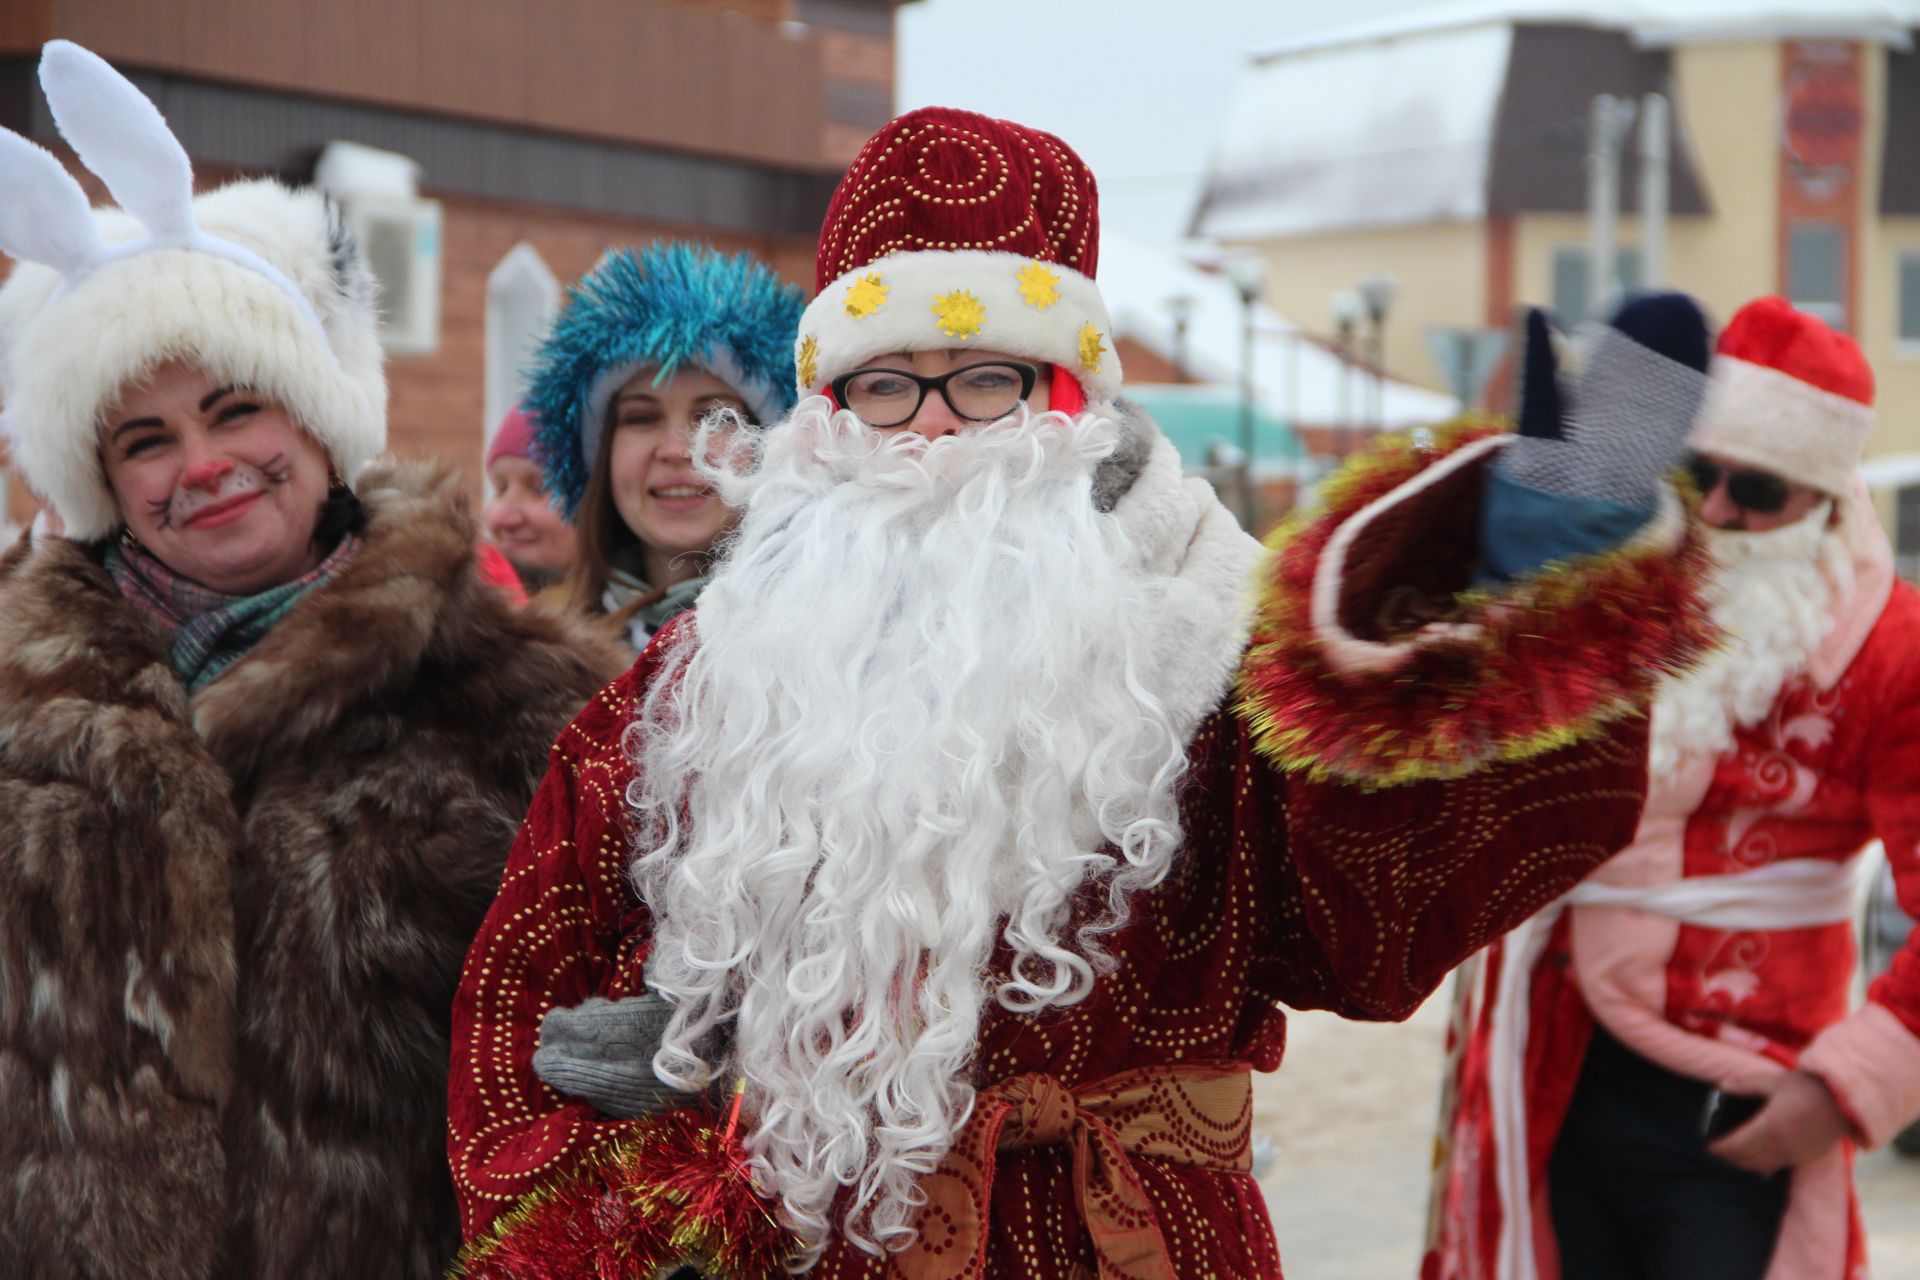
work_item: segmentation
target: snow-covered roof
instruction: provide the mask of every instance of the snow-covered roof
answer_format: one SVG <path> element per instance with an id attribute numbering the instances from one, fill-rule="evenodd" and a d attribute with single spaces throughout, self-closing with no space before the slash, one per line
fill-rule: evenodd
<path id="1" fill-rule="evenodd" d="M 1118 338 L 1128 338 L 1167 360 L 1176 359 L 1177 339 L 1169 299 L 1191 298 L 1185 349 L 1185 370 L 1195 379 L 1237 386 L 1240 378 L 1244 320 L 1241 299 L 1232 282 L 1219 273 L 1200 269 L 1174 249 L 1154 246 L 1107 228 L 1102 235 L 1097 281 Z M 1301 327 L 1263 304 L 1256 304 L 1255 390 L 1263 409 L 1293 426 L 1331 426 L 1361 419 L 1370 405 L 1374 378 L 1313 341 Z M 1384 387 L 1382 421 L 1392 429 L 1440 422 L 1454 415 L 1457 405 L 1450 396 L 1390 379 Z"/>
<path id="2" fill-rule="evenodd" d="M 1869 458 L 1861 465 L 1861 474 L 1870 489 L 1899 489 L 1920 485 L 1920 453 L 1900 453 Z"/>
<path id="3" fill-rule="evenodd" d="M 1711 40 L 1821 36 L 1871 40 L 1906 50 L 1920 21 L 1918 0 L 1442 0 L 1406 13 L 1265 49 L 1243 73 L 1210 158 L 1193 231 L 1229 240 L 1258 240 L 1338 230 L 1469 221 L 1522 209 L 1572 210 L 1579 207 L 1579 144 L 1592 94 L 1652 92 L 1666 81 L 1665 46 Z M 1704 212 L 1681 122 L 1675 157 L 1676 212 Z M 1580 29 L 1597 41 L 1584 55 L 1546 31 Z M 1579 90 L 1577 108 L 1565 100 L 1570 87 Z"/>
<path id="4" fill-rule="evenodd" d="M 1340 44 L 1257 66 L 1242 76 L 1213 156 L 1197 230 L 1228 240 L 1304 234 L 1330 227 L 1388 226 L 1477 219 L 1486 214 L 1491 144 L 1513 42 L 1512 26 L 1484 23 L 1438 30 L 1417 40 Z"/>
<path id="5" fill-rule="evenodd" d="M 1256 63 L 1340 46 L 1378 42 L 1484 25 L 1553 24 L 1574 25 L 1629 32 L 1639 44 L 1653 46 L 1714 40 L 1813 37 L 1873 40 L 1904 50 L 1912 46 L 1912 29 L 1920 24 L 1920 3 L 1915 0 L 1795 0 L 1771 4 L 1761 0 L 1441 0 L 1403 12 L 1264 47 L 1252 54 Z"/>

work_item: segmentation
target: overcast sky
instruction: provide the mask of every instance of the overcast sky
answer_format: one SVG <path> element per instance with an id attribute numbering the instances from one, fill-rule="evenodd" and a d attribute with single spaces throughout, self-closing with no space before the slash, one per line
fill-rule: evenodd
<path id="1" fill-rule="evenodd" d="M 1249 51 L 1298 36 L 1421 7 L 1427 0 L 1103 0 L 917 0 L 899 10 L 898 109 L 930 105 L 964 107 L 1043 128 L 1060 135 L 1088 161 L 1100 183 L 1104 224 L 1160 240 L 1181 234 L 1215 133 Z"/>

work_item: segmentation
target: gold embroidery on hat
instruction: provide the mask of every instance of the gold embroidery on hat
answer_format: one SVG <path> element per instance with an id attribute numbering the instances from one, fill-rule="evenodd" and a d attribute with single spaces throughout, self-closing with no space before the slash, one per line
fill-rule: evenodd
<path id="1" fill-rule="evenodd" d="M 815 384 L 815 379 L 818 372 L 818 344 L 816 336 L 808 335 L 801 342 L 798 357 L 797 373 L 799 382 L 804 389 L 811 391 Z"/>
<path id="2" fill-rule="evenodd" d="M 1060 275 L 1038 262 L 1030 262 L 1016 273 L 1022 300 L 1037 310 L 1042 311 L 1059 301 Z"/>
<path id="3" fill-rule="evenodd" d="M 985 309 L 981 301 L 968 290 L 959 290 L 936 296 L 932 309 L 938 318 L 937 328 L 950 337 L 964 341 L 980 333 L 984 323 Z"/>
<path id="4" fill-rule="evenodd" d="M 889 288 L 878 273 L 869 273 L 860 277 L 848 288 L 844 302 L 845 311 L 853 319 L 865 318 L 877 312 L 888 300 Z"/>
<path id="5" fill-rule="evenodd" d="M 1079 334 L 1079 356 L 1082 369 L 1089 373 L 1098 373 L 1101 367 L 1102 357 L 1105 346 L 1102 335 L 1090 320 L 1084 324 Z"/>

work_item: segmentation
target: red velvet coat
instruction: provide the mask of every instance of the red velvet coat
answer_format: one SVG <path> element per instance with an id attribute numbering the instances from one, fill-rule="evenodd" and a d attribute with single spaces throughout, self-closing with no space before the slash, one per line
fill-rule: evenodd
<path id="1" fill-rule="evenodd" d="M 1644 776 L 1640 723 L 1528 764 L 1500 767 L 1455 784 L 1424 783 L 1370 795 L 1338 786 L 1287 782 L 1254 753 L 1240 719 L 1224 712 L 1209 719 L 1193 743 L 1183 814 L 1188 839 L 1171 877 L 1137 903 L 1135 921 L 1111 946 L 1120 966 L 1081 1005 L 1027 1017 L 991 1005 L 982 1026 L 976 1083 L 1039 1070 L 1074 1085 L 1136 1066 L 1176 1061 L 1236 1060 L 1275 1070 L 1285 1041 L 1281 1004 L 1386 1020 L 1406 1016 L 1459 960 L 1548 900 L 1630 835 Z M 656 666 L 657 645 L 565 731 L 509 862 L 500 894 L 474 946 L 456 1004 L 450 1152 L 470 1240 L 501 1213 L 624 1129 L 544 1086 L 529 1065 L 545 1010 L 596 996 L 638 995 L 648 944 L 647 917 L 625 878 L 629 842 L 623 797 L 630 771 L 619 738 Z M 1270 1226 L 1254 1179 L 1138 1160 L 1181 1277 L 1281 1275 Z M 1064 1149 L 1044 1148 L 1002 1157 L 992 1226 L 990 1274 L 1066 1280 L 1091 1262 L 1077 1231 Z M 823 1280 L 887 1274 L 877 1260 L 838 1246 L 813 1273 Z"/>
<path id="2" fill-rule="evenodd" d="M 1324 510 L 1280 539 L 1235 695 L 1216 704 L 1192 737 L 1181 807 L 1185 841 L 1165 882 L 1135 899 L 1131 924 L 1108 942 L 1117 965 L 1081 1004 L 1030 1016 L 988 1005 L 972 1075 L 981 1088 L 1040 1072 L 1072 1091 L 1130 1069 L 1232 1064 L 1275 1070 L 1284 1050 L 1284 1005 L 1376 1020 L 1407 1016 L 1457 962 L 1571 885 L 1630 837 L 1645 790 L 1643 720 L 1629 713 L 1660 670 L 1696 651 L 1702 637 L 1690 589 L 1698 558 L 1675 548 L 1677 505 L 1638 546 L 1552 571 L 1497 597 L 1466 596 L 1482 469 L 1500 441 L 1484 438 L 1447 451 L 1419 448 L 1373 457 L 1328 489 Z M 499 895 L 470 953 L 456 1006 L 449 1151 L 468 1237 L 487 1257 L 479 1275 L 553 1276 L 551 1246 L 591 1260 L 563 1273 L 601 1276 L 627 1265 L 593 1194 L 571 1175 L 632 1129 L 548 1089 L 529 1066 L 545 1010 L 641 992 L 649 916 L 628 885 L 627 760 L 619 739 L 658 668 L 658 643 L 563 734 L 509 862 Z M 834 1241 L 814 1274 L 820 1277 L 1029 1277 L 1040 1280 L 1137 1273 L 1095 1261 L 1075 1192 L 1069 1146 L 1062 1142 L 988 1155 L 994 1175 L 982 1258 L 874 1259 Z M 1280 1277 L 1280 1260 L 1253 1177 L 1134 1150 L 1131 1162 L 1177 1277 Z"/>

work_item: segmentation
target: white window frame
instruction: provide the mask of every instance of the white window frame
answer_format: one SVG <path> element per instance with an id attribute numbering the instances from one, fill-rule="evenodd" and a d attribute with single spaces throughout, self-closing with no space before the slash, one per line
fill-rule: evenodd
<path id="1" fill-rule="evenodd" d="M 486 282 L 482 451 L 489 447 L 502 419 L 526 392 L 525 368 L 559 308 L 562 294 L 560 282 L 531 242 L 522 241 L 514 245 L 490 271 Z M 531 303 L 531 315 L 511 318 L 508 308 Z"/>
<path id="2" fill-rule="evenodd" d="M 1901 317 L 1903 300 L 1901 294 L 1902 282 L 1906 267 L 1910 262 L 1920 267 L 1920 246 L 1897 249 L 1895 255 L 1894 290 L 1891 326 L 1893 351 L 1896 357 L 1903 360 L 1920 360 L 1920 337 L 1906 337 L 1901 334 Z"/>
<path id="3" fill-rule="evenodd" d="M 1605 320 L 1605 314 L 1593 314 L 1595 306 L 1592 300 L 1587 300 L 1590 315 L 1571 319 L 1560 315 L 1555 288 L 1563 263 L 1571 263 L 1584 275 L 1589 271 L 1590 247 L 1587 243 L 1563 243 L 1550 246 L 1544 305 L 1548 308 L 1556 324 L 1568 329 L 1576 328 L 1587 322 Z M 1627 243 L 1616 245 L 1616 280 L 1620 291 L 1630 291 L 1640 286 L 1638 279 L 1643 269 L 1640 245 Z M 1603 309 L 1609 304 L 1604 300 L 1598 305 Z M 1617 293 L 1613 301 L 1616 305 L 1620 297 Z"/>
<path id="4" fill-rule="evenodd" d="M 1848 305 L 1856 284 L 1848 278 L 1849 230 L 1844 223 L 1831 218 L 1806 218 L 1789 221 L 1787 228 L 1787 253 L 1785 291 L 1792 307 L 1816 318 L 1839 332 L 1848 333 Z M 1833 234 L 1838 260 L 1836 267 L 1837 298 L 1811 300 L 1794 296 L 1793 281 L 1794 272 L 1793 241 L 1794 232 L 1802 227 L 1812 230 L 1828 231 Z"/>

